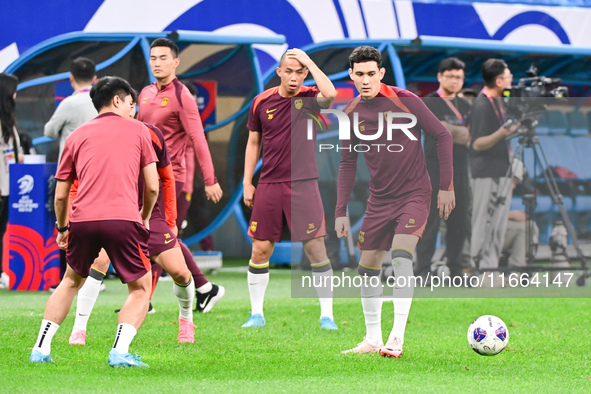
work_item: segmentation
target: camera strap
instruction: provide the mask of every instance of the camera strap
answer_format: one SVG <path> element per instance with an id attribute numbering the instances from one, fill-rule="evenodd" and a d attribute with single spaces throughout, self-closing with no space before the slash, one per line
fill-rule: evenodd
<path id="1" fill-rule="evenodd" d="M 451 100 L 447 97 L 445 96 L 441 90 L 437 90 L 436 92 L 443 100 L 448 106 L 457 118 L 461 121 L 461 125 L 465 125 L 465 122 L 463 117 L 461 113 Z"/>
<path id="2" fill-rule="evenodd" d="M 495 100 L 489 93 L 484 90 L 486 89 L 482 89 L 482 93 L 488 98 L 495 112 L 497 117 L 499 120 L 501 125 L 503 125 L 506 121 L 506 115 L 501 101 L 499 100 Z M 496 104 L 495 106 L 495 101 L 498 105 L 498 108 Z"/>

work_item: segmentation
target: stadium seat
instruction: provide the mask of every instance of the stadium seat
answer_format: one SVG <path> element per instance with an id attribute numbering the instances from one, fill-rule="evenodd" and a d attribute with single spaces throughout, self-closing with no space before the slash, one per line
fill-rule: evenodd
<path id="1" fill-rule="evenodd" d="M 581 162 L 576 144 L 574 138 L 567 135 L 554 135 L 550 136 L 540 136 L 539 138 L 541 146 L 549 166 L 553 167 L 558 166 L 563 167 L 576 174 L 577 179 L 582 179 L 588 171 Z"/>
<path id="2" fill-rule="evenodd" d="M 525 204 L 524 206 L 522 196 L 518 196 L 514 195 L 512 198 L 510 210 L 518 210 L 525 211 L 526 209 Z"/>
<path id="3" fill-rule="evenodd" d="M 573 223 L 578 234 L 588 234 L 591 230 L 591 196 L 587 195 L 578 195 L 575 200 L 574 209 L 574 218 Z"/>
<path id="4" fill-rule="evenodd" d="M 536 204 L 534 217 L 537 224 L 540 230 L 540 243 L 547 243 L 552 229 L 553 219 L 553 202 L 550 196 L 544 195 L 537 195 L 536 198 Z"/>
<path id="5" fill-rule="evenodd" d="M 573 145 L 576 150 L 576 159 L 579 163 L 580 170 L 579 179 L 584 180 L 591 180 L 591 136 L 587 135 L 583 135 L 585 136 L 572 137 Z"/>
<path id="6" fill-rule="evenodd" d="M 549 134 L 549 128 L 548 124 L 549 122 L 548 118 L 547 113 L 543 113 L 540 117 L 538 121 L 539 122 L 535 129 L 536 134 L 541 135 L 545 135 Z"/>
<path id="7" fill-rule="evenodd" d="M 567 114 L 569 128 L 569 134 L 573 136 L 583 136 L 589 134 L 589 129 L 587 119 L 584 114 L 579 111 L 573 111 Z"/>
<path id="8" fill-rule="evenodd" d="M 580 195 L 576 197 L 573 209 L 574 209 L 574 211 L 578 213 L 587 212 L 591 212 L 591 196 L 587 195 Z"/>
<path id="9" fill-rule="evenodd" d="M 562 134 L 566 134 L 569 126 L 567 117 L 562 111 L 553 110 L 546 113 L 548 124 L 548 129 L 549 133 L 553 135 Z"/>
<path id="10" fill-rule="evenodd" d="M 563 196 L 563 203 L 564 207 L 567 212 L 572 212 L 574 209 L 574 204 L 573 199 L 567 196 Z M 554 204 L 552 209 L 555 214 L 556 212 L 556 214 L 560 213 L 560 209 L 559 205 L 555 204 Z"/>

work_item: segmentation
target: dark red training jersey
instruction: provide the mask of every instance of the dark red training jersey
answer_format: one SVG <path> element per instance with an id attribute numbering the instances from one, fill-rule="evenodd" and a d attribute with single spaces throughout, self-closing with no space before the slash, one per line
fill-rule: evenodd
<path id="1" fill-rule="evenodd" d="M 157 200 L 152 212 L 152 218 L 160 218 L 165 219 L 170 228 L 176 224 L 177 211 L 176 213 L 176 201 L 175 180 L 171 162 L 166 143 L 162 132 L 155 126 L 144 122 L 150 131 L 150 135 L 153 149 L 158 159 L 157 168 L 159 176 L 159 192 Z M 143 198 L 143 188 L 140 187 L 139 202 L 141 207 Z M 144 183 L 141 177 L 140 182 Z"/>
<path id="2" fill-rule="evenodd" d="M 156 82 L 146 87 L 141 91 L 138 102 L 138 120 L 158 126 L 166 141 L 174 171 L 174 176 L 178 182 L 184 182 L 186 173 L 185 150 L 187 143 L 191 143 L 195 150 L 195 155 L 203 173 L 206 187 L 217 183 L 211 156 L 206 139 L 195 99 L 181 82 L 176 78 L 171 82 L 165 85 L 159 90 Z"/>
<path id="3" fill-rule="evenodd" d="M 421 142 L 421 127 L 436 140 L 440 167 L 440 190 L 453 190 L 452 136 L 420 98 L 406 90 L 382 84 L 380 91 L 376 97 L 371 99 L 355 98 L 348 106 L 345 111 L 348 115 L 353 128 L 354 114 L 358 113 L 357 126 L 360 134 L 369 136 L 377 133 L 380 113 L 384 116 L 388 112 L 408 113 L 416 116 L 418 124 L 409 130 L 417 140 L 413 141 L 400 130 L 396 129 L 392 132 L 392 140 L 387 139 L 386 119 L 383 119 L 383 131 L 381 136 L 374 140 L 360 140 L 352 130 L 350 140 L 341 141 L 342 150 L 339 172 L 338 195 L 335 216 L 341 217 L 346 215 L 346 209 L 355 181 L 358 151 L 364 151 L 365 158 L 370 175 L 370 200 L 379 204 L 392 203 L 414 194 L 431 193 L 431 186 Z M 409 119 L 394 119 L 393 123 L 397 124 L 410 123 Z M 388 151 L 388 146 L 392 152 Z"/>
<path id="4" fill-rule="evenodd" d="M 282 97 L 279 93 L 279 87 L 270 88 L 256 96 L 250 109 L 247 126 L 248 130 L 262 133 L 262 155 L 263 165 L 259 183 L 287 182 L 291 181 L 318 178 L 315 154 L 315 134 L 312 140 L 307 140 L 307 121 L 310 117 L 306 113 L 311 105 L 317 106 L 314 110 L 319 110 L 315 98 L 319 93 L 316 87 L 306 87 L 302 86 L 300 91 L 295 97 Z"/>

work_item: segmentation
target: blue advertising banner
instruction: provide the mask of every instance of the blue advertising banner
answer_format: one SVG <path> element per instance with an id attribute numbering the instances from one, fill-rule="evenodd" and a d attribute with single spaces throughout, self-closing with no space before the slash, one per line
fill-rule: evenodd
<path id="1" fill-rule="evenodd" d="M 47 290 L 50 286 L 58 284 L 60 279 L 60 265 L 59 250 L 55 241 L 57 233 L 54 226 L 55 218 L 53 207 L 54 181 L 53 177 L 56 171 L 56 163 L 46 164 L 11 164 L 10 169 L 10 181 L 8 243 L 9 255 L 7 272 L 10 278 L 10 290 L 36 291 Z"/>
<path id="2" fill-rule="evenodd" d="M 217 81 L 195 81 L 194 84 L 197 90 L 197 99 L 198 107 L 202 121 L 204 127 L 217 123 L 216 118 L 217 92 Z"/>

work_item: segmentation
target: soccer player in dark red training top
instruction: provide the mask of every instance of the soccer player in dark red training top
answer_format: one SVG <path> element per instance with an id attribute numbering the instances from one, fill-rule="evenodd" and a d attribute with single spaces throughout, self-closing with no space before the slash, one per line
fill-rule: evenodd
<path id="1" fill-rule="evenodd" d="M 219 202 L 223 194 L 215 176 L 211 155 L 205 137 L 196 101 L 184 84 L 180 82 L 176 76 L 176 69 L 180 62 L 179 55 L 179 49 L 174 42 L 165 38 L 159 38 L 152 42 L 150 52 L 150 68 L 157 81 L 143 89 L 140 94 L 138 105 L 138 120 L 157 126 L 162 131 L 167 145 L 173 167 L 176 186 L 176 195 L 177 201 L 180 196 L 186 176 L 185 148 L 188 143 L 193 146 L 197 160 L 203 174 L 207 198 L 215 203 Z M 195 282 L 197 305 L 196 310 L 207 312 L 225 295 L 225 289 L 208 281 L 196 264 L 188 247 L 180 241 L 181 248 L 188 267 L 192 274 Z M 175 224 L 175 236 L 178 231 Z"/>
<path id="2" fill-rule="evenodd" d="M 129 119 L 132 103 L 132 90 L 128 82 L 118 77 L 103 77 L 92 88 L 90 94 L 99 116 L 81 126 L 67 139 L 56 176 L 55 208 L 58 246 L 67 252 L 68 267 L 62 281 L 49 298 L 37 340 L 30 358 L 30 362 L 51 362 L 50 347 L 52 338 L 67 315 L 74 297 L 90 272 L 90 267 L 100 250 L 104 248 L 123 283 L 128 283 L 129 295 L 118 317 L 118 328 L 113 348 L 109 355 L 109 365 L 118 367 L 131 366 L 148 366 L 140 361 L 140 356 L 129 354 L 129 346 L 146 316 L 151 288 L 151 268 L 147 253 L 149 220 L 158 195 L 158 175 L 156 169 L 156 156 L 152 147 L 148 128 L 140 122 Z M 77 196 L 72 205 L 69 226 L 67 219 L 71 185 L 76 178 L 79 182 Z M 138 211 L 138 181 L 141 172 L 144 180 L 143 205 Z"/>
<path id="3" fill-rule="evenodd" d="M 401 357 L 405 329 L 414 291 L 412 253 L 424 230 L 429 212 L 431 193 L 431 186 L 420 141 L 420 127 L 412 127 L 407 131 L 413 138 L 398 130 L 389 133 L 383 132 L 378 138 L 371 141 L 372 149 L 364 153 L 370 176 L 370 194 L 359 236 L 361 255 L 358 271 L 362 279 L 361 296 L 367 331 L 365 339 L 355 347 L 343 353 L 375 353 L 395 357 Z M 343 140 L 339 175 L 337 205 L 335 215 L 335 229 L 339 238 L 346 237 L 351 229 L 346 215 L 347 205 L 354 185 L 357 162 L 357 146 L 364 136 L 373 137 L 385 122 L 383 116 L 391 117 L 387 112 L 414 115 L 422 128 L 436 140 L 440 167 L 440 190 L 438 200 L 439 214 L 447 219 L 455 204 L 452 177 L 452 136 L 428 109 L 420 98 L 408 91 L 381 83 L 385 70 L 382 66 L 381 53 L 372 47 L 364 46 L 355 49 L 349 57 L 350 65 L 349 74 L 360 94 L 345 109 L 355 130 L 350 140 Z M 393 287 L 394 307 L 394 325 L 386 345 L 383 346 L 381 328 L 382 292 L 380 273 L 385 254 L 391 249 L 394 277 L 389 278 L 388 283 Z M 401 123 L 408 123 L 408 119 L 403 119 Z"/>
<path id="4" fill-rule="evenodd" d="M 269 261 L 276 242 L 280 241 L 283 229 L 286 223 L 291 231 L 292 241 L 303 241 L 304 250 L 311 262 L 313 274 L 316 279 L 315 284 L 329 283 L 333 273 L 324 243 L 326 233 L 323 208 L 317 182 L 318 174 L 315 157 L 315 140 L 306 140 L 306 128 L 292 134 L 292 129 L 300 127 L 293 122 L 301 123 L 304 116 L 303 105 L 305 99 L 318 107 L 328 108 L 336 96 L 336 90 L 328 78 L 304 52 L 298 49 L 291 49 L 284 54 L 276 71 L 281 80 L 281 84 L 258 95 L 254 100 L 250 110 L 247 126 L 250 131 L 245 156 L 244 193 L 244 204 L 253 209 L 249 233 L 252 237 L 252 252 L 249 264 L 248 279 L 252 315 L 242 327 L 263 327 L 265 323 L 263 312 L 264 294 L 269 281 Z M 320 327 L 326 329 L 338 329 L 333 320 L 332 305 L 332 290 L 324 286 L 316 286 L 321 308 Z M 261 175 L 256 190 L 252 182 L 262 143 L 263 148 L 262 155 L 263 162 Z M 312 75 L 318 88 L 301 86 L 309 71 Z M 292 162 L 297 164 L 292 169 Z"/>
<path id="5" fill-rule="evenodd" d="M 194 329 L 192 311 L 194 284 L 180 248 L 180 244 L 171 229 L 175 227 L 176 213 L 176 206 L 174 178 L 166 144 L 163 136 L 159 129 L 152 125 L 144 124 L 149 128 L 152 145 L 158 160 L 157 169 L 160 180 L 159 196 L 150 219 L 150 234 L 148 242 L 148 251 L 150 259 L 157 264 L 169 273 L 174 281 L 173 290 L 179 304 L 179 326 L 178 342 L 194 343 Z M 86 326 L 99 292 L 97 288 L 88 290 L 85 284 L 78 294 L 76 317 L 69 343 L 75 345 L 86 345 Z M 101 250 L 101 254 L 93 263 L 90 274 L 90 280 L 99 273 L 106 272 L 109 266 L 109 261 Z M 129 116 L 133 118 L 135 114 L 135 103 Z M 156 284 L 153 277 L 152 295 Z M 142 198 L 140 194 L 138 204 L 142 205 Z"/>

